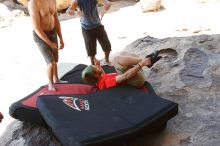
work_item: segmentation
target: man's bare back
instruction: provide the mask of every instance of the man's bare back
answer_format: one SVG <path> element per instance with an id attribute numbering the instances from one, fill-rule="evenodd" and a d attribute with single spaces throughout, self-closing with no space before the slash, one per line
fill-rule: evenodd
<path id="1" fill-rule="evenodd" d="M 44 31 L 51 31 L 54 27 L 55 25 L 54 16 L 56 12 L 56 1 L 54 0 L 30 0 L 29 5 L 29 10 L 34 16 L 38 21 L 37 22 L 39 26 Z"/>

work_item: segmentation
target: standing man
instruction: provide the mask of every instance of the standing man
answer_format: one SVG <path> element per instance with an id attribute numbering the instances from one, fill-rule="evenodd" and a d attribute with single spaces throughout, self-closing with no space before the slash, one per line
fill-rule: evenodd
<path id="1" fill-rule="evenodd" d="M 84 38 L 85 46 L 87 51 L 87 55 L 90 57 L 91 63 L 91 64 L 95 65 L 94 61 L 96 53 L 96 48 L 97 46 L 96 41 L 98 40 L 104 52 L 105 56 L 105 63 L 110 66 L 109 57 L 111 49 L 111 44 L 109 40 L 106 32 L 103 25 L 102 26 L 101 21 L 106 11 L 110 9 L 111 3 L 107 0 L 73 0 L 70 7 L 67 9 L 66 14 L 70 16 L 76 15 L 80 15 L 81 19 L 80 19 L 82 30 L 82 34 Z M 103 6 L 104 7 L 100 13 L 100 17 L 99 18 L 98 8 L 97 6 L 100 2 Z M 80 11 L 80 13 L 79 14 L 76 10 L 78 7 Z"/>
<path id="2" fill-rule="evenodd" d="M 47 64 L 47 74 L 49 82 L 48 86 L 48 90 L 51 91 L 56 91 L 54 84 L 55 83 L 65 83 L 65 81 L 62 81 L 58 79 L 57 67 L 58 57 L 58 50 L 64 48 L 64 44 L 62 36 L 60 23 L 58 18 L 56 6 L 56 0 L 30 0 L 28 7 L 28 8 L 33 25 L 34 32 L 33 30 L 33 32 L 34 40 L 37 44 Z M 58 43 L 57 34 L 59 38 L 59 46 Z"/>

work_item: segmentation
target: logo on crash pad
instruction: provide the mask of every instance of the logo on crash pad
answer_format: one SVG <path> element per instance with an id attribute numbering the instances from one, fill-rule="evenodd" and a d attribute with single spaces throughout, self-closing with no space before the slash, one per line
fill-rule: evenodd
<path id="1" fill-rule="evenodd" d="M 64 100 L 62 101 L 67 105 L 76 110 L 80 111 L 84 110 L 88 110 L 88 111 L 90 110 L 89 105 L 89 104 L 88 100 L 86 100 L 78 98 L 65 96 L 60 96 L 62 97 L 58 97 Z"/>

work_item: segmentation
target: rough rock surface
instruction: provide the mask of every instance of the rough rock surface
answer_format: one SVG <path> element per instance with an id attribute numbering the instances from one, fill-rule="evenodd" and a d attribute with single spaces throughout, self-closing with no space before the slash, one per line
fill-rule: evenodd
<path id="1" fill-rule="evenodd" d="M 0 3 L 2 3 L 7 6 L 9 10 L 12 10 L 17 9 L 21 10 L 25 12 L 25 14 L 28 14 L 28 10 L 27 7 L 29 0 L 0 0 Z M 71 0 L 56 0 L 57 4 L 57 10 L 60 11 L 67 9 L 70 5 L 71 4 Z"/>
<path id="2" fill-rule="evenodd" d="M 160 133 L 134 138 L 134 140 L 126 145 L 133 146 L 177 146 L 218 146 L 220 142 L 220 84 L 220 35 L 197 35 L 199 36 L 181 37 L 176 37 L 159 39 L 148 36 L 139 39 L 127 46 L 125 50 L 137 53 L 138 54 L 143 57 L 155 50 L 162 50 L 160 54 L 164 57 L 150 69 L 150 72 L 146 72 L 146 68 L 143 68 L 146 74 L 158 95 L 175 102 L 179 104 L 179 114 L 169 121 L 166 129 Z M 32 145 L 30 146 L 45 145 L 56 146 L 60 144 L 46 128 L 31 124 L 15 121 L 10 124 L 0 140 L 0 145 L 9 146 L 15 146 Z"/>
<path id="3" fill-rule="evenodd" d="M 59 11 L 63 10 L 69 7 L 71 3 L 71 0 L 56 0 L 58 12 Z M 29 0 L 13 0 L 14 2 L 19 3 L 24 6 L 27 7 Z"/>
<path id="4" fill-rule="evenodd" d="M 13 0 L 3 0 L 1 1 L 0 2 L 0 28 L 2 28 L 6 27 L 11 26 L 15 18 L 21 16 L 26 16 L 28 13 L 27 7 L 26 9 L 25 7 L 20 5 L 13 2 Z"/>
<path id="5" fill-rule="evenodd" d="M 160 9 L 161 5 L 161 0 L 140 0 L 141 5 L 140 3 L 143 12 L 154 11 L 158 11 Z"/>
<path id="6" fill-rule="evenodd" d="M 158 95 L 165 98 L 173 101 L 179 104 L 179 114 L 169 122 L 167 129 L 163 132 L 150 138 L 146 137 L 142 138 L 143 144 L 147 144 L 152 146 L 165 145 L 192 145 L 215 146 L 219 145 L 220 141 L 219 137 L 220 135 L 220 90 L 220 49 L 219 51 L 220 43 L 220 35 L 197 35 L 199 36 L 166 38 L 162 39 L 153 38 L 149 36 L 142 38 L 127 46 L 126 50 L 128 50 L 141 55 L 149 54 L 152 49 L 157 50 L 162 50 L 161 54 L 164 58 L 159 61 L 150 71 L 148 74 L 149 80 L 152 84 Z"/>

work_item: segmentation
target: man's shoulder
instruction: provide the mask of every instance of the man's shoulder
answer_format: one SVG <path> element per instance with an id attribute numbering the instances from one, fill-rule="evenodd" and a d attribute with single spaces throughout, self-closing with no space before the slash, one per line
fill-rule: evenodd
<path id="1" fill-rule="evenodd" d="M 31 0 L 28 2 L 28 6 L 29 8 L 38 7 L 39 3 L 38 5 L 39 1 L 37 0 Z"/>
<path id="2" fill-rule="evenodd" d="M 38 0 L 30 0 L 29 3 L 30 4 L 37 4 L 38 2 Z"/>
<path id="3" fill-rule="evenodd" d="M 41 6 L 45 4 L 45 0 L 30 0 L 29 3 L 29 5 L 33 5 L 32 6 L 40 8 Z M 55 2 L 57 1 L 55 0 L 51 0 Z"/>

